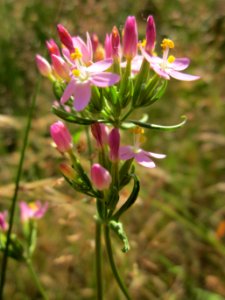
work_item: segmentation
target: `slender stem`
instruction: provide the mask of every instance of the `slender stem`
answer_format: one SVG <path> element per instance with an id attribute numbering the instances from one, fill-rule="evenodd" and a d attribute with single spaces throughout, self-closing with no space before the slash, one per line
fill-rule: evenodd
<path id="1" fill-rule="evenodd" d="M 111 243 L 110 234 L 110 230 L 107 224 L 106 226 L 105 224 L 104 229 L 105 241 L 107 252 L 109 259 L 112 271 L 115 278 L 120 288 L 127 300 L 131 300 L 131 297 L 130 297 L 126 287 L 121 278 L 114 261 L 113 253 Z"/>
<path id="2" fill-rule="evenodd" d="M 90 134 L 88 126 L 85 126 L 86 137 L 87 139 L 88 151 L 90 164 L 92 167 L 93 162 L 92 155 L 92 146 L 91 141 Z"/>
<path id="3" fill-rule="evenodd" d="M 121 122 L 125 121 L 128 116 L 133 112 L 133 107 L 131 107 L 125 115 L 121 118 L 120 122 Z"/>
<path id="4" fill-rule="evenodd" d="M 102 224 L 100 223 L 98 218 L 97 217 L 96 222 L 95 249 L 95 256 L 96 266 L 95 264 L 96 272 L 96 276 L 97 296 L 97 300 L 102 300 L 103 298 L 103 292 L 102 273 L 102 240 L 101 242 L 102 236 Z M 96 205 L 98 216 L 101 218 L 103 212 L 102 209 L 101 200 L 97 199 L 96 200 Z"/>
<path id="5" fill-rule="evenodd" d="M 15 211 L 20 180 L 22 172 L 23 165 L 25 154 L 26 149 L 28 142 L 28 138 L 31 126 L 32 118 L 35 106 L 36 100 L 40 85 L 40 76 L 37 81 L 33 96 L 32 97 L 31 104 L 28 115 L 27 124 L 25 129 L 25 133 L 23 141 L 22 149 L 21 151 L 19 164 L 16 177 L 14 194 L 12 198 L 11 206 L 10 211 L 9 226 L 7 234 L 7 238 L 5 250 L 3 256 L 1 268 L 0 293 L 0 299 L 2 300 L 3 298 L 3 294 L 5 281 L 7 266 L 8 259 L 8 255 L 10 240 L 13 224 Z"/>
<path id="6" fill-rule="evenodd" d="M 33 267 L 32 261 L 29 258 L 28 260 L 27 258 L 26 263 L 30 272 L 37 287 L 39 291 L 43 298 L 43 299 L 48 300 L 48 298 L 45 292 L 37 275 Z"/>

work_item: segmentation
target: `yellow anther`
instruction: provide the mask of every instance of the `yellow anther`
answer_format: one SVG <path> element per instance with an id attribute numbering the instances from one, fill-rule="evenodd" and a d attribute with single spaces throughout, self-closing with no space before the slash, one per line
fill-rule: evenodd
<path id="1" fill-rule="evenodd" d="M 82 58 L 82 54 L 80 50 L 77 48 L 74 49 L 76 50 L 72 53 L 70 55 L 73 60 Z"/>
<path id="2" fill-rule="evenodd" d="M 135 134 L 144 134 L 144 129 L 140 127 L 137 126 L 137 127 L 131 129 L 131 131 Z"/>
<path id="3" fill-rule="evenodd" d="M 138 47 L 143 47 L 143 49 L 146 45 L 146 39 L 142 40 L 144 41 L 138 43 Z"/>
<path id="4" fill-rule="evenodd" d="M 80 71 L 81 70 L 75 69 L 73 70 L 72 71 L 73 75 L 77 77 L 80 75 Z"/>
<path id="5" fill-rule="evenodd" d="M 169 63 L 173 63 L 175 61 L 175 57 L 172 55 L 170 55 L 167 60 L 168 60 Z"/>
<path id="6" fill-rule="evenodd" d="M 171 49 L 175 47 L 174 42 L 172 40 L 168 39 L 163 39 L 162 43 L 161 44 L 162 49 L 165 50 L 166 48 L 170 48 Z"/>
<path id="7" fill-rule="evenodd" d="M 34 211 L 38 208 L 37 207 L 36 203 L 32 202 L 28 204 L 29 208 Z"/>

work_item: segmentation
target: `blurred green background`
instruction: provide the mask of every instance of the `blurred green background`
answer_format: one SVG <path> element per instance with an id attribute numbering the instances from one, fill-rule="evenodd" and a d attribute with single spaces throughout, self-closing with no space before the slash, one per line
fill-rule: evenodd
<path id="1" fill-rule="evenodd" d="M 152 13 L 156 20 L 158 48 L 163 37 L 169 37 L 174 40 L 176 47 L 174 52 L 175 56 L 188 56 L 192 62 L 188 73 L 202 76 L 200 80 L 192 83 L 180 82 L 172 79 L 163 98 L 149 109 L 149 117 L 152 123 L 168 125 L 178 123 L 181 115 L 185 114 L 188 118 L 187 124 L 175 132 L 149 132 L 145 148 L 151 151 L 167 154 L 167 159 L 158 162 L 158 167 L 151 171 L 137 167 L 142 186 L 139 199 L 124 218 L 125 227 L 131 243 L 131 251 L 125 255 L 120 250 L 120 243 L 115 240 L 115 251 L 118 258 L 118 264 L 134 299 L 151 300 L 157 299 L 168 300 L 218 300 L 225 299 L 225 160 L 225 107 L 224 63 L 225 35 L 225 4 L 223 0 L 182 0 L 178 1 L 158 0 L 147 1 L 119 0 L 110 1 L 92 0 L 55 1 L 29 0 L 5 0 L 0 3 L 0 150 L 1 157 L 0 172 L 0 210 L 8 208 L 13 189 L 12 185 L 19 157 L 27 111 L 38 75 L 34 59 L 36 53 L 46 56 L 45 41 L 52 37 L 57 39 L 56 30 L 57 23 L 61 23 L 67 27 L 71 33 L 85 36 L 85 32 L 97 33 L 103 42 L 105 34 L 115 25 L 121 30 L 128 15 L 136 15 L 138 23 L 140 39 L 144 37 L 147 16 Z M 59 156 L 50 144 L 49 126 L 56 118 L 49 113 L 54 97 L 49 82 L 43 78 L 38 98 L 23 174 L 23 183 L 20 190 L 19 199 L 35 200 L 37 198 L 50 203 L 50 208 L 46 217 L 40 221 L 38 250 L 34 258 L 37 271 L 51 299 L 94 299 L 94 291 L 95 279 L 93 273 L 94 235 L 94 204 L 68 188 L 60 179 L 58 168 Z M 14 261 L 10 261 L 6 289 L 6 299 L 40 299 L 25 267 L 18 265 Z M 123 299 L 119 293 L 107 264 L 105 264 L 105 285 L 106 299 L 111 300 Z M 84 160 L 87 155 L 85 140 L 82 134 L 77 148 Z M 19 221 L 14 228 L 20 235 Z"/>

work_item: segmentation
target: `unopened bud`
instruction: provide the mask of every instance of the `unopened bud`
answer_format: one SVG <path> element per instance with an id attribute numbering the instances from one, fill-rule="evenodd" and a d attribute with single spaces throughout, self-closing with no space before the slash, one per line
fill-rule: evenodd
<path id="1" fill-rule="evenodd" d="M 61 41 L 63 45 L 64 45 L 68 48 L 71 53 L 74 52 L 74 48 L 73 41 L 71 36 L 67 30 L 63 25 L 59 24 L 57 26 L 58 33 Z"/>
<path id="2" fill-rule="evenodd" d="M 57 122 L 56 122 L 50 126 L 50 132 L 51 136 L 57 147 L 59 151 L 63 153 L 71 150 L 72 148 L 72 138 L 70 133 L 66 126 L 65 126 L 63 122 L 59 121 Z"/>
<path id="3" fill-rule="evenodd" d="M 136 19 L 134 16 L 128 16 L 124 27 L 123 40 L 123 54 L 126 58 L 127 59 L 132 59 L 137 54 L 138 40 L 138 33 Z"/>
<path id="4" fill-rule="evenodd" d="M 154 50 L 155 46 L 156 36 L 156 29 L 154 20 L 153 16 L 150 15 L 147 20 L 146 37 L 146 41 L 145 50 L 150 54 L 152 54 Z"/>
<path id="5" fill-rule="evenodd" d="M 94 164 L 91 169 L 91 179 L 94 186 L 99 190 L 103 190 L 108 189 L 111 183 L 112 179 L 110 173 L 103 167 L 99 164 Z"/>
<path id="6" fill-rule="evenodd" d="M 43 57 L 37 54 L 36 57 L 36 62 L 38 69 L 41 74 L 42 75 L 46 77 L 51 77 L 52 73 L 52 69 L 50 65 L 47 60 Z"/>

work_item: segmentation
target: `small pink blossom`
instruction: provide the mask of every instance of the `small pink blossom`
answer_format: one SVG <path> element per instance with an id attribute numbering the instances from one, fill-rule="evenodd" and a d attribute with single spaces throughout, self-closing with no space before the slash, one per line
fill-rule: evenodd
<path id="1" fill-rule="evenodd" d="M 3 211 L 5 212 L 0 212 L 0 230 L 4 232 L 7 231 L 8 227 L 8 224 L 6 220 L 8 214 L 7 211 Z"/>
<path id="2" fill-rule="evenodd" d="M 52 69 L 50 65 L 47 60 L 43 57 L 41 55 L 37 54 L 36 57 L 36 61 L 37 67 L 39 71 L 41 74 L 42 75 L 46 77 L 51 77 L 52 75 Z"/>
<path id="3" fill-rule="evenodd" d="M 108 143 L 108 128 L 102 123 L 96 122 L 91 125 L 91 130 L 92 134 L 94 137 L 97 143 L 97 145 L 100 149 L 101 148 L 106 144 Z"/>
<path id="4" fill-rule="evenodd" d="M 107 58 L 111 58 L 112 56 L 112 48 L 111 39 L 111 35 L 107 34 L 106 33 L 105 41 L 104 41 L 105 57 Z"/>
<path id="5" fill-rule="evenodd" d="M 97 164 L 92 165 L 91 172 L 91 179 L 94 186 L 99 190 L 103 190 L 108 189 L 111 183 L 112 179 L 110 173 L 103 167 L 99 164 L 95 163 Z"/>
<path id="6" fill-rule="evenodd" d="M 154 50 L 155 46 L 156 38 L 156 29 L 154 20 L 153 16 L 150 15 L 147 20 L 146 36 L 146 40 L 145 51 L 150 54 L 152 54 Z"/>
<path id="7" fill-rule="evenodd" d="M 109 143 L 110 151 L 109 156 L 111 161 L 115 162 L 118 161 L 119 157 L 119 153 L 120 139 L 119 129 L 117 128 L 113 128 L 110 133 L 109 136 Z"/>
<path id="8" fill-rule="evenodd" d="M 60 24 L 58 24 L 57 27 L 58 32 L 60 40 L 61 40 L 62 44 L 68 48 L 70 52 L 73 52 L 74 51 L 74 47 L 72 37 L 64 26 Z"/>
<path id="9" fill-rule="evenodd" d="M 123 40 L 123 53 L 124 57 L 129 60 L 136 56 L 138 48 L 138 33 L 136 19 L 134 16 L 128 16 L 124 27 Z"/>
<path id="10" fill-rule="evenodd" d="M 120 54 L 120 37 L 119 32 L 116 26 L 114 26 L 112 30 L 111 37 L 111 41 L 112 57 L 115 58 L 119 58 Z"/>
<path id="11" fill-rule="evenodd" d="M 55 41 L 53 39 L 49 39 L 51 40 L 46 41 L 46 45 L 50 55 L 54 54 L 55 55 L 59 56 L 61 55 L 60 52 L 59 48 Z"/>
<path id="12" fill-rule="evenodd" d="M 59 121 L 56 122 L 50 126 L 50 133 L 52 138 L 56 145 L 58 150 L 63 153 L 71 150 L 73 145 L 72 143 L 72 139 L 71 135 L 69 131 L 63 122 Z"/>
<path id="13" fill-rule="evenodd" d="M 19 205 L 20 207 L 20 212 L 21 220 L 22 222 L 26 222 L 31 219 L 38 219 L 42 218 L 46 211 L 47 211 L 48 205 L 47 203 L 43 204 L 39 201 L 28 203 L 21 201 Z"/>

